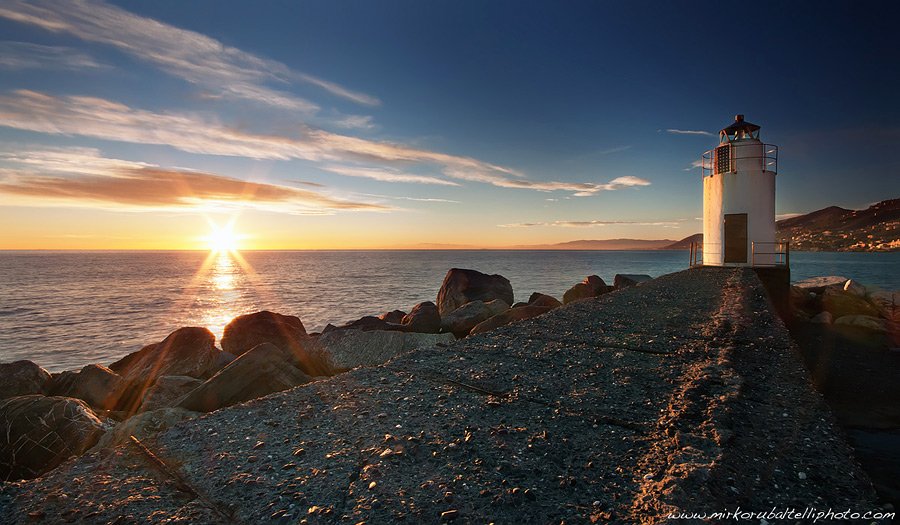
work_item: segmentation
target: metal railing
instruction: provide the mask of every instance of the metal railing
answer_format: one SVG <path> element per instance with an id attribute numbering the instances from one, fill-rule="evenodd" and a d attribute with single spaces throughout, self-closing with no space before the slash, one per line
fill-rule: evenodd
<path id="1" fill-rule="evenodd" d="M 789 268 L 790 256 L 790 241 L 768 242 L 754 242 L 751 243 L 751 266 L 756 267 L 784 267 Z M 704 266 L 704 242 L 693 242 L 690 244 L 689 261 L 689 268 Z M 710 251 L 711 255 L 721 255 L 721 248 L 717 251 Z M 708 246 L 721 246 L 721 243 L 709 243 Z"/>
<path id="2" fill-rule="evenodd" d="M 751 265 L 755 267 L 784 267 L 789 268 L 790 250 L 790 241 L 762 242 L 755 241 L 751 243 Z"/>
<path id="3" fill-rule="evenodd" d="M 742 144 L 731 143 L 719 146 L 702 154 L 700 165 L 702 178 L 708 176 L 719 173 L 736 172 L 736 162 L 740 162 L 758 159 L 760 163 L 760 167 L 765 171 L 770 171 L 777 174 L 778 152 L 778 146 L 771 144 L 762 144 L 758 143 Z M 729 148 L 728 159 L 728 165 L 724 170 L 717 167 L 717 151 L 723 147 Z M 747 148 L 749 147 L 761 148 L 762 154 L 736 157 L 739 148 Z"/>
<path id="4" fill-rule="evenodd" d="M 705 265 L 703 260 L 705 248 L 714 247 L 719 247 L 717 251 L 710 250 L 710 255 L 721 255 L 721 243 L 714 243 L 692 242 L 690 246 L 690 267 L 696 267 Z"/>

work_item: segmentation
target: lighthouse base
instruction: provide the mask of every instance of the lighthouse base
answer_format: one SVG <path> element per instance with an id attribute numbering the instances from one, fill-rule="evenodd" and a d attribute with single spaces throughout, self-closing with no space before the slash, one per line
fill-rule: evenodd
<path id="1" fill-rule="evenodd" d="M 769 299 L 782 319 L 787 319 L 790 311 L 790 267 L 782 266 L 776 267 L 754 267 L 753 269 L 763 284 L 766 290 Z"/>

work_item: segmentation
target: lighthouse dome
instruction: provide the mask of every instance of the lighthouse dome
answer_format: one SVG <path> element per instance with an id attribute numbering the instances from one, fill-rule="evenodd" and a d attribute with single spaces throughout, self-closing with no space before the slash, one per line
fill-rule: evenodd
<path id="1" fill-rule="evenodd" d="M 744 120 L 744 114 L 739 114 L 735 116 L 735 121 L 730 125 L 720 130 L 720 143 L 725 143 L 736 142 L 746 140 L 759 140 L 759 134 L 760 126 L 751 123 Z"/>

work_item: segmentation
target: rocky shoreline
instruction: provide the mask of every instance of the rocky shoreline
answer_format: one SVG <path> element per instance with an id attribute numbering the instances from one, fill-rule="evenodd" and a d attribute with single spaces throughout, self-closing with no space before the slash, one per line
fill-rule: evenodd
<path id="1" fill-rule="evenodd" d="M 0 438 L 0 481 L 34 478 L 52 469 L 69 457 L 79 455 L 96 446 L 107 447 L 122 443 L 134 434 L 145 438 L 180 421 L 357 368 L 378 365 L 406 352 L 440 345 L 543 314 L 570 302 L 591 298 L 649 280 L 649 276 L 617 275 L 613 286 L 607 286 L 600 277 L 590 276 L 567 291 L 562 302 L 548 295 L 533 293 L 527 302 L 515 303 L 511 283 L 502 276 L 455 268 L 448 271 L 435 300 L 416 304 L 408 313 L 398 310 L 365 317 L 337 326 L 329 324 L 321 333 L 307 333 L 299 317 L 264 311 L 238 316 L 226 326 L 218 349 L 214 335 L 206 328 L 186 327 L 174 331 L 162 341 L 144 347 L 107 366 L 92 363 L 79 370 L 50 374 L 29 360 L 0 364 L 0 418 L 6 422 L 5 439 Z"/>
<path id="2" fill-rule="evenodd" d="M 711 508 L 710 502 L 754 504 L 816 502 L 877 506 L 871 488 L 823 409 L 791 354 L 786 331 L 767 305 L 764 291 L 750 271 L 697 269 L 646 282 L 650 277 L 618 276 L 612 288 L 592 275 L 566 292 L 562 302 L 540 293 L 512 306 L 512 288 L 504 278 L 456 268 L 447 273 L 435 303 L 421 303 L 408 312 L 389 312 L 307 334 L 298 318 L 263 311 L 234 319 L 217 347 L 211 332 L 187 327 L 108 366 L 90 365 L 79 371 L 51 375 L 23 362 L 5 365 L 0 404 L 7 440 L 0 443 L 0 462 L 7 480 L 37 478 L 0 487 L 0 520 L 155 522 L 164 520 L 201 522 L 273 520 L 283 522 L 391 521 L 408 517 L 431 522 L 506 516 L 502 521 L 557 519 L 653 523 L 671 509 Z M 830 282 L 821 289 L 795 289 L 800 318 L 813 319 L 821 305 L 846 304 L 825 298 Z M 787 448 L 797 453 L 773 461 L 786 464 L 755 478 L 743 471 L 754 459 Z M 160 473 L 131 437 L 146 443 L 176 474 Z M 857 293 L 845 280 L 827 296 Z M 819 493 L 797 479 L 815 479 Z M 881 317 L 889 334 L 895 318 Z M 873 331 L 869 324 L 855 324 L 853 330 Z M 526 460 L 531 449 L 545 455 Z M 186 498 L 181 482 L 195 492 Z"/>

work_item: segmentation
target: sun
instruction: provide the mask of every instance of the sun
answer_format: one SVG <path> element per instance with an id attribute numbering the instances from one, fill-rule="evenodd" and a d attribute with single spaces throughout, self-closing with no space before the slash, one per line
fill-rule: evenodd
<path id="1" fill-rule="evenodd" d="M 214 252 L 233 252 L 238 250 L 240 236 L 234 232 L 231 224 L 221 227 L 215 225 L 211 225 L 212 229 L 205 239 L 209 249 Z"/>

